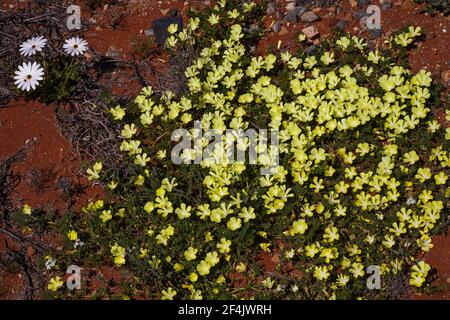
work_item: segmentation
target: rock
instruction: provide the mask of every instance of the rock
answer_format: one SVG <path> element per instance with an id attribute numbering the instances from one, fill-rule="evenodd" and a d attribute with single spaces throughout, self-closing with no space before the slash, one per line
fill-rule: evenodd
<path id="1" fill-rule="evenodd" d="M 295 23 L 299 20 L 296 19 L 303 14 L 307 9 L 306 8 L 302 6 L 297 6 L 299 7 L 296 7 L 285 15 L 283 19 L 286 22 L 291 23 Z"/>
<path id="2" fill-rule="evenodd" d="M 350 6 L 353 8 L 355 8 L 358 4 L 359 3 L 355 0 L 349 0 Z"/>
<path id="3" fill-rule="evenodd" d="M 273 30 L 276 34 L 277 33 L 281 30 L 282 26 L 282 22 L 281 21 L 277 21 L 273 24 L 272 28 L 272 32 Z"/>
<path id="4" fill-rule="evenodd" d="M 288 23 L 296 23 L 297 21 L 297 15 L 294 11 L 290 11 L 284 15 L 283 20 Z"/>
<path id="5" fill-rule="evenodd" d="M 319 47 L 318 45 L 314 45 L 314 44 L 310 46 L 305 49 L 305 54 L 308 55 L 312 55 Z"/>
<path id="6" fill-rule="evenodd" d="M 104 55 L 110 58 L 115 59 L 119 58 L 121 52 L 122 51 L 118 49 L 113 45 L 109 47 Z"/>
<path id="7" fill-rule="evenodd" d="M 302 28 L 302 32 L 307 36 L 307 38 L 311 40 L 319 35 L 319 32 L 316 26 L 310 26 L 303 29 Z"/>
<path id="8" fill-rule="evenodd" d="M 441 73 L 441 79 L 444 85 L 448 88 L 450 88 L 450 70 L 446 70 Z"/>
<path id="9" fill-rule="evenodd" d="M 386 10 L 392 8 L 392 3 L 388 2 L 383 2 L 381 5 L 381 9 L 384 10 Z"/>
<path id="10" fill-rule="evenodd" d="M 370 29 L 369 31 L 371 41 L 372 40 L 378 38 L 382 35 L 382 29 Z"/>
<path id="11" fill-rule="evenodd" d="M 346 21 L 344 20 L 338 20 L 340 21 L 336 24 L 336 28 L 340 30 L 344 30 L 346 26 Z"/>
<path id="12" fill-rule="evenodd" d="M 252 31 L 257 31 L 259 29 L 258 24 L 254 23 L 252 24 L 245 30 L 249 33 L 254 32 Z"/>
<path id="13" fill-rule="evenodd" d="M 364 16 L 360 18 L 360 25 L 364 28 L 367 26 L 367 22 L 368 16 Z"/>
<path id="14" fill-rule="evenodd" d="M 302 22 L 313 22 L 319 20 L 320 18 L 317 14 L 311 11 L 306 11 L 308 12 L 303 13 L 300 18 Z"/>
<path id="15" fill-rule="evenodd" d="M 270 15 L 274 14 L 276 10 L 275 5 L 274 3 L 270 2 L 267 6 L 266 13 L 268 15 Z"/>
<path id="16" fill-rule="evenodd" d="M 370 4 L 370 0 L 357 0 L 357 4 L 360 6 L 366 6 Z"/>
<path id="17" fill-rule="evenodd" d="M 366 10 L 359 10 L 357 11 L 352 13 L 352 16 L 357 19 L 361 19 L 361 18 L 370 16 L 371 14 L 366 12 Z"/>
<path id="18" fill-rule="evenodd" d="M 285 7 L 285 8 L 287 12 L 294 10 L 296 6 L 296 3 L 295 2 L 292 2 L 288 3 Z"/>
<path id="19" fill-rule="evenodd" d="M 154 30 L 151 28 L 144 30 L 144 34 L 147 36 L 149 36 L 153 37 L 154 35 Z"/>
<path id="20" fill-rule="evenodd" d="M 401 7 L 403 3 L 403 1 L 401 0 L 394 2 L 393 6 L 394 5 L 396 7 Z"/>
<path id="21" fill-rule="evenodd" d="M 156 42 L 159 46 L 163 46 L 168 36 L 167 28 L 172 24 L 178 24 L 178 30 L 182 30 L 183 26 L 182 16 L 177 13 L 179 12 L 175 9 L 168 10 L 168 16 L 156 19 L 152 23 L 152 28 L 154 32 Z"/>

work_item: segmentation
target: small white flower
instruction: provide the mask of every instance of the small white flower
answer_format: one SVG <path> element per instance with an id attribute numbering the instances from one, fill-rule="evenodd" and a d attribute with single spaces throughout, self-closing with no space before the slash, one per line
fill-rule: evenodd
<path id="1" fill-rule="evenodd" d="M 46 269 L 49 270 L 53 268 L 54 267 L 56 263 L 56 259 L 52 258 L 48 259 L 50 260 L 46 260 L 45 265 Z"/>
<path id="2" fill-rule="evenodd" d="M 407 205 L 413 205 L 417 202 L 416 201 L 414 198 L 410 197 L 409 197 L 406 202 Z"/>
<path id="3" fill-rule="evenodd" d="M 87 41 L 83 40 L 84 39 L 78 37 L 74 37 L 69 39 L 65 41 L 65 43 L 63 47 L 66 53 L 72 55 L 70 56 L 81 55 L 88 49 L 88 45 Z"/>
<path id="4" fill-rule="evenodd" d="M 84 245 L 84 241 L 83 243 L 80 239 L 76 239 L 75 243 L 74 244 L 74 248 L 81 247 Z"/>
<path id="5" fill-rule="evenodd" d="M 19 65 L 19 70 L 14 73 L 17 75 L 13 78 L 16 80 L 15 83 L 19 89 L 29 91 L 32 89 L 34 90 L 39 84 L 39 81 L 43 79 L 44 72 L 43 68 L 41 68 L 40 64 L 35 62 L 31 63 L 32 62 L 24 63 L 20 67 Z"/>
<path id="6" fill-rule="evenodd" d="M 31 56 L 42 50 L 45 46 L 48 40 L 41 36 L 37 37 L 34 37 L 22 43 L 19 50 L 22 55 L 27 56 Z"/>

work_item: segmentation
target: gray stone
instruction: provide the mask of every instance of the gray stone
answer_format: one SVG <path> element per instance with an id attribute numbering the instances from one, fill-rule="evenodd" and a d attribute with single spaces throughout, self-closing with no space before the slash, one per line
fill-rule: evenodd
<path id="1" fill-rule="evenodd" d="M 306 11 L 308 12 L 303 13 L 300 18 L 302 22 L 313 22 L 319 20 L 320 18 L 317 14 L 311 11 Z"/>
<path id="2" fill-rule="evenodd" d="M 257 24 L 255 23 L 251 24 L 246 30 L 249 34 L 250 33 L 254 31 L 258 31 L 259 28 Z"/>
<path id="3" fill-rule="evenodd" d="M 291 23 L 295 23 L 298 21 L 298 17 L 302 15 L 307 9 L 305 7 L 301 6 L 297 6 L 292 10 L 287 13 L 286 14 L 283 19 L 286 22 Z"/>
<path id="4" fill-rule="evenodd" d="M 386 10 L 392 8 L 393 4 L 392 6 L 392 3 L 388 2 L 385 2 L 381 4 L 381 8 L 382 10 Z"/>
<path id="5" fill-rule="evenodd" d="M 175 9 L 171 9 L 166 17 L 158 18 L 152 22 L 152 28 L 154 32 L 156 43 L 160 46 L 164 45 L 166 40 L 169 35 L 167 29 L 172 24 L 178 24 L 178 31 L 182 31 L 183 25 L 182 16 L 177 13 L 179 12 Z"/>
<path id="6" fill-rule="evenodd" d="M 346 22 L 345 20 L 341 20 L 336 24 L 336 28 L 340 30 L 344 30 L 346 26 Z"/>
<path id="7" fill-rule="evenodd" d="M 361 6 L 365 6 L 370 4 L 370 0 L 357 0 L 358 5 Z"/>
<path id="8" fill-rule="evenodd" d="M 267 6 L 267 7 L 266 11 L 267 15 L 271 15 L 275 13 L 276 7 L 275 9 L 275 4 L 272 2 L 270 2 Z"/>
<path id="9" fill-rule="evenodd" d="M 281 30 L 282 26 L 282 22 L 281 21 L 277 21 L 273 24 L 272 28 L 272 32 L 273 31 L 277 33 Z"/>
<path id="10" fill-rule="evenodd" d="M 361 19 L 363 17 L 367 17 L 371 15 L 371 14 L 366 12 L 366 10 L 359 10 L 357 11 L 352 13 L 352 16 L 357 19 Z"/>
<path id="11" fill-rule="evenodd" d="M 379 38 L 382 34 L 382 29 L 373 29 L 369 30 L 370 35 L 370 39 L 374 39 Z"/>
<path id="12" fill-rule="evenodd" d="M 320 47 L 316 45 L 312 45 L 308 47 L 305 50 L 305 54 L 308 55 L 312 55 L 314 52 L 315 51 Z"/>
<path id="13" fill-rule="evenodd" d="M 154 30 L 151 28 L 144 30 L 144 34 L 147 36 L 151 36 L 150 37 L 154 36 Z"/>
<path id="14" fill-rule="evenodd" d="M 118 59 L 120 57 L 121 51 L 121 50 L 117 48 L 113 45 L 107 49 L 107 50 L 105 54 L 106 57 L 114 59 Z"/>
<path id="15" fill-rule="evenodd" d="M 295 12 L 291 11 L 287 13 L 286 13 L 283 18 L 284 21 L 288 23 L 296 23 L 297 21 L 297 14 L 296 16 Z"/>

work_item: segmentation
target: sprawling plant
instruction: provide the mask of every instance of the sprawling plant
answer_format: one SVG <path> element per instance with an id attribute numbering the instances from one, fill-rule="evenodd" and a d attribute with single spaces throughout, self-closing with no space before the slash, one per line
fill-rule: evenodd
<path id="1" fill-rule="evenodd" d="M 244 4 L 241 10 L 224 10 L 225 1 L 221 1 L 203 20 L 194 16 L 182 32 L 173 26 L 166 45 L 176 51 L 178 46 L 201 44 L 197 59 L 185 72 L 189 90 L 185 95 L 176 98 L 170 91 L 157 96 L 150 87 L 144 88 L 132 106 L 111 108 L 112 117 L 123 125 L 121 150 L 129 159 L 126 172 L 110 172 L 99 162 L 87 170 L 89 179 L 103 182 L 110 195 L 88 204 L 67 226 L 66 250 L 57 257 L 60 263 L 87 265 L 109 264 L 131 271 L 150 291 L 149 296 L 166 299 L 229 298 L 347 298 L 390 297 L 393 283 L 399 279 L 419 288 L 430 278 L 430 265 L 416 259 L 418 251 L 428 251 L 433 247 L 431 236 L 448 223 L 449 196 L 450 134 L 434 117 L 431 111 L 433 88 L 430 72 L 422 70 L 415 74 L 396 63 L 395 54 L 411 44 L 422 30 L 413 27 L 393 37 L 386 51 L 369 51 L 362 39 L 343 35 L 333 40 L 315 55 L 308 56 L 303 53 L 276 52 L 263 56 L 251 56 L 245 42 L 247 36 L 242 26 L 256 7 L 251 3 Z M 258 133 L 256 163 L 230 159 L 233 150 L 250 151 L 252 141 L 242 133 L 251 129 L 277 131 L 278 147 L 266 143 L 270 139 Z M 369 290 L 367 280 L 375 269 L 381 272 L 380 290 Z M 278 264 L 270 274 L 258 260 L 265 255 Z M 182 139 L 189 142 L 179 154 L 180 164 L 175 163 L 173 150 Z M 198 134 L 210 130 L 219 135 L 211 149 L 210 137 Z M 205 29 L 220 28 L 220 36 L 205 38 Z M 57 291 L 62 281 L 52 279 L 51 290 Z"/>

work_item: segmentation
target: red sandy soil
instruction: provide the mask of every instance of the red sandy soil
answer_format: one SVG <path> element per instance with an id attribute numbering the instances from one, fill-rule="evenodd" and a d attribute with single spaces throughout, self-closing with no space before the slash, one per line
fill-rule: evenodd
<path id="1" fill-rule="evenodd" d="M 90 186 L 80 169 L 81 161 L 69 142 L 62 136 L 58 129 L 53 108 L 34 102 L 19 101 L 0 108 L 0 162 L 14 154 L 28 142 L 30 146 L 25 160 L 16 164 L 12 168 L 12 173 L 20 176 L 20 182 L 12 195 L 14 205 L 19 208 L 26 203 L 34 208 L 51 209 L 63 213 L 66 208 L 67 203 L 63 198 L 62 190 L 57 187 L 57 182 L 61 177 L 73 183 L 79 183 L 86 187 L 83 193 L 78 197 L 73 205 L 76 211 L 90 199 L 97 197 L 101 192 L 101 188 Z M 0 290 L 0 299 L 15 299 L 21 297 L 20 285 L 22 281 L 20 272 L 16 274 L 2 270 L 0 274 L 0 288 L 9 288 L 9 290 Z M 42 190 L 36 190 L 30 180 L 32 171 L 40 171 L 48 174 Z M 0 233 L 0 252 L 4 250 L 3 243 L 5 239 L 4 234 Z M 38 240 L 50 245 L 55 240 L 50 237 Z M 9 239 L 8 244 L 18 249 L 17 243 Z M 35 253 L 30 246 L 28 252 L 33 257 Z"/>
<path id="2" fill-rule="evenodd" d="M 88 187 L 85 194 L 77 200 L 76 207 L 85 204 L 87 200 L 102 193 L 98 187 L 90 187 L 79 168 L 82 160 L 59 132 L 54 114 L 54 110 L 50 107 L 30 102 L 13 102 L 6 108 L 0 108 L 0 161 L 11 155 L 24 145 L 27 140 L 32 141 L 36 139 L 25 161 L 14 166 L 13 171 L 23 177 L 13 197 L 17 206 L 27 203 L 36 208 L 54 208 L 62 211 L 66 205 L 56 187 L 57 178 L 67 177 L 72 181 L 79 181 Z M 176 1 L 132 0 L 121 24 L 114 29 L 108 25 L 116 10 L 108 6 L 91 12 L 82 6 L 82 19 L 95 25 L 83 34 L 91 48 L 103 54 L 113 50 L 121 60 L 133 60 L 131 42 L 134 38 L 144 40 L 143 30 L 150 28 L 153 20 L 164 15 L 168 9 L 178 8 L 186 22 L 186 10 L 189 4 L 198 5 L 199 1 Z M 427 38 L 413 49 L 410 56 L 410 62 L 414 71 L 424 68 L 431 71 L 437 80 L 441 72 L 450 69 L 450 49 L 450 18 L 438 14 L 432 18 L 429 14 L 420 13 L 424 6 L 418 6 L 410 0 L 396 2 L 393 8 L 381 12 L 383 35 L 373 43 L 380 45 L 394 31 L 411 24 L 421 26 Z M 423 258 L 438 270 L 438 278 L 434 283 L 440 291 L 432 294 L 413 294 L 407 299 L 450 299 L 450 237 L 442 235 L 433 238 L 434 248 Z M 336 24 L 341 19 L 348 21 L 345 30 L 359 36 L 368 35 L 357 18 L 351 18 L 351 13 L 361 9 L 351 7 L 348 0 L 342 0 L 343 11 L 336 14 L 332 8 L 323 8 L 315 10 L 321 17 L 321 21 L 311 23 L 318 28 L 321 40 L 331 35 Z M 258 51 L 265 52 L 269 46 L 276 47 L 279 40 L 282 40 L 282 47 L 292 47 L 295 34 L 310 24 L 299 23 L 290 25 L 283 23 L 284 30 L 277 34 L 271 32 L 269 26 L 275 18 L 268 16 L 265 22 L 268 32 L 266 37 L 261 41 Z M 21 274 L 0 269 L 0 299 L 17 299 L 23 295 Z M 132 96 L 140 89 L 140 84 L 130 76 L 130 70 L 113 72 L 112 77 L 104 80 L 122 84 L 113 88 L 113 92 L 118 95 L 125 94 Z M 37 193 L 29 183 L 29 172 L 35 170 L 51 170 L 52 174 L 45 191 Z M 276 254 L 268 254 L 262 253 L 260 260 L 267 272 L 273 272 L 280 260 Z M 117 274 L 113 269 L 104 268 L 98 272 L 97 277 L 117 280 Z M 11 9 L 9 5 L 16 5 L 17 1 L 3 1 L 3 9 Z M 240 285 L 242 280 L 240 274 L 230 275 Z M 164 55 L 157 55 L 157 59 L 164 59 Z M 99 281 L 93 281 L 94 290 Z M 27 4 L 19 3 L 20 7 Z"/>

